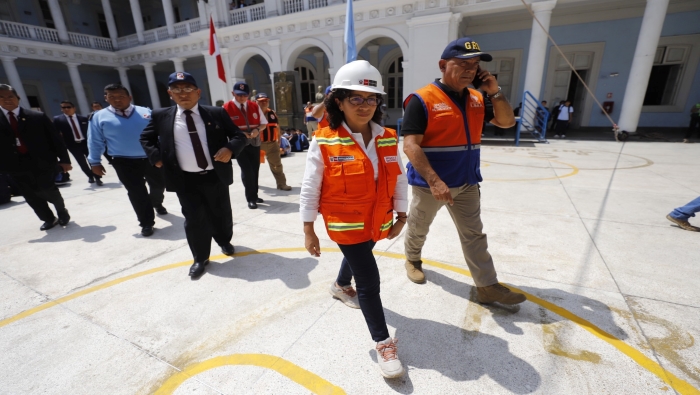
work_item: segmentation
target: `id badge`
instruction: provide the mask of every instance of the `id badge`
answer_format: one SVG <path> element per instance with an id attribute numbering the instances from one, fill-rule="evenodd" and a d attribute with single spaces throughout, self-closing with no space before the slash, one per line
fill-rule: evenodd
<path id="1" fill-rule="evenodd" d="M 21 143 L 19 139 L 20 138 L 16 138 L 16 145 L 17 147 L 21 146 Z"/>

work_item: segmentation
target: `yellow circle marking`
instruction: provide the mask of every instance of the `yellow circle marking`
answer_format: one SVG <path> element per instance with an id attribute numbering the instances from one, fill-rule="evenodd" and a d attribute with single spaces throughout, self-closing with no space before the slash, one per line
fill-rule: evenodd
<path id="1" fill-rule="evenodd" d="M 243 365 L 256 366 L 276 371 L 286 377 L 310 390 L 312 393 L 320 395 L 346 395 L 345 391 L 320 377 L 288 361 L 276 356 L 261 354 L 231 354 L 233 355 L 222 356 L 209 359 L 205 361 L 193 364 L 170 377 L 154 394 L 159 395 L 171 394 L 183 383 L 188 379 L 205 371 L 223 366 Z"/>
<path id="2" fill-rule="evenodd" d="M 534 178 L 512 179 L 502 179 L 484 178 L 485 181 L 507 182 L 524 181 L 535 181 L 552 180 L 564 178 L 573 176 L 579 173 L 579 168 L 573 165 L 559 161 L 543 158 L 529 158 L 532 159 L 547 160 L 556 163 L 570 167 L 572 171 L 566 174 L 559 176 L 556 175 L 552 177 Z M 491 162 L 483 161 L 489 163 L 507 165 L 511 165 L 495 162 Z M 548 167 L 542 167 L 542 169 L 552 169 L 554 168 Z M 513 165 L 513 166 L 528 167 L 532 166 Z"/>
<path id="3" fill-rule="evenodd" d="M 608 343 L 630 358 L 638 364 L 655 375 L 682 395 L 700 395 L 700 391 L 687 382 L 662 367 L 656 362 L 647 357 L 641 352 L 594 324 L 555 304 L 511 286 L 507 286 L 511 289 L 526 295 L 528 300 L 569 320 L 599 338 Z M 126 281 L 159 272 L 192 264 L 193 260 L 189 260 L 136 273 L 76 292 L 55 300 L 47 302 L 41 305 L 0 321 L 0 328 L 49 308 L 87 294 L 119 284 Z M 265 253 L 306 252 L 306 248 L 284 248 L 248 251 L 235 253 L 233 257 L 240 257 Z M 471 277 L 470 272 L 463 268 L 431 260 L 421 259 L 425 264 Z M 382 256 L 402 260 L 406 259 L 405 255 L 390 252 L 374 251 L 374 255 Z M 223 254 L 209 258 L 213 260 L 230 258 Z M 342 252 L 337 248 L 325 248 L 325 252 Z"/>

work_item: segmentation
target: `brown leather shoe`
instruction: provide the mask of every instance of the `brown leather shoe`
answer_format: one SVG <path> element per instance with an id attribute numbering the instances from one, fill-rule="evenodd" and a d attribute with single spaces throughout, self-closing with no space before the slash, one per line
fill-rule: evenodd
<path id="1" fill-rule="evenodd" d="M 688 222 L 689 221 L 677 219 L 669 215 L 665 217 L 670 221 L 677 225 L 682 229 L 690 231 L 700 232 L 700 228 L 692 225 Z"/>
<path id="2" fill-rule="evenodd" d="M 497 302 L 502 304 L 511 305 L 518 304 L 524 302 L 526 299 L 525 295 L 513 292 L 510 289 L 498 283 L 493 285 L 484 287 L 477 287 L 477 299 L 479 303 L 486 304 Z"/>
<path id="3" fill-rule="evenodd" d="M 418 284 L 422 284 L 426 282 L 425 276 L 422 269 L 422 261 L 413 262 L 413 261 L 406 260 L 405 265 L 406 270 L 408 278 L 413 282 Z"/>
<path id="4" fill-rule="evenodd" d="M 285 185 L 280 185 L 282 186 L 277 186 L 277 189 L 285 191 L 289 191 L 293 188 L 291 186 Z"/>

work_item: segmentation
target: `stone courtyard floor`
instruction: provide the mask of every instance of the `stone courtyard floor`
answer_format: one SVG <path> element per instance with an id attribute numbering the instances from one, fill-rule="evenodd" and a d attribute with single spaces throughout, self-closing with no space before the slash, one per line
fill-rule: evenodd
<path id="1" fill-rule="evenodd" d="M 236 256 L 222 256 L 215 244 L 209 270 L 196 282 L 187 277 L 191 256 L 184 235 L 182 214 L 175 194 L 167 193 L 165 205 L 171 214 L 158 217 L 154 236 L 143 238 L 125 192 L 110 166 L 103 187 L 93 187 L 77 169 L 72 172 L 73 184 L 60 188 L 73 219 L 67 227 L 39 232 L 40 222 L 20 197 L 0 208 L 0 394 L 602 394 L 699 394 L 700 386 L 700 234 L 682 230 L 665 219 L 667 213 L 700 195 L 700 144 L 552 140 L 551 144 L 493 145 L 482 148 L 482 217 L 500 281 L 526 293 L 529 300 L 515 309 L 475 304 L 475 289 L 463 259 L 456 232 L 446 209 L 437 215 L 424 250 L 428 284 L 416 285 L 407 280 L 403 265 L 403 237 L 379 242 L 375 251 L 382 279 L 382 298 L 390 331 L 399 338 L 399 356 L 408 372 L 402 379 L 386 380 L 377 371 L 375 351 L 361 312 L 332 299 L 327 290 L 337 274 L 341 257 L 336 245 L 328 239 L 320 218 L 315 224 L 322 241 L 322 256 L 314 259 L 305 250 L 298 200 L 306 153 L 282 159 L 292 192 L 278 191 L 266 163 L 261 167 L 260 195 L 265 201 L 257 211 L 247 209 L 238 167 L 234 162 L 235 182 L 231 188 Z"/>

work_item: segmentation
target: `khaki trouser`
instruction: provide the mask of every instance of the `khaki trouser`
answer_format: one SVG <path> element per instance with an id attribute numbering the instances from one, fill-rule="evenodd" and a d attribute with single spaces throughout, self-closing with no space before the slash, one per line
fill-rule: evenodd
<path id="1" fill-rule="evenodd" d="M 433 196 L 429 188 L 412 186 L 412 200 L 408 220 L 408 229 L 405 236 L 405 253 L 408 260 L 418 262 L 421 258 L 421 252 L 431 224 L 440 208 L 447 204 L 447 208 L 456 226 L 460 239 L 464 257 L 477 287 L 482 287 L 492 285 L 498 282 L 492 258 L 488 252 L 487 237 L 482 231 L 483 226 L 480 217 L 480 193 L 478 185 L 466 185 L 456 188 L 449 188 L 455 205 L 451 206 L 446 202 L 437 201 Z"/>
<path id="2" fill-rule="evenodd" d="M 280 150 L 279 141 L 270 141 L 266 142 L 261 142 L 261 150 L 265 152 L 266 158 L 269 165 L 271 171 L 276 181 L 278 187 L 287 185 L 285 175 L 283 171 L 283 166 L 281 162 Z"/>

